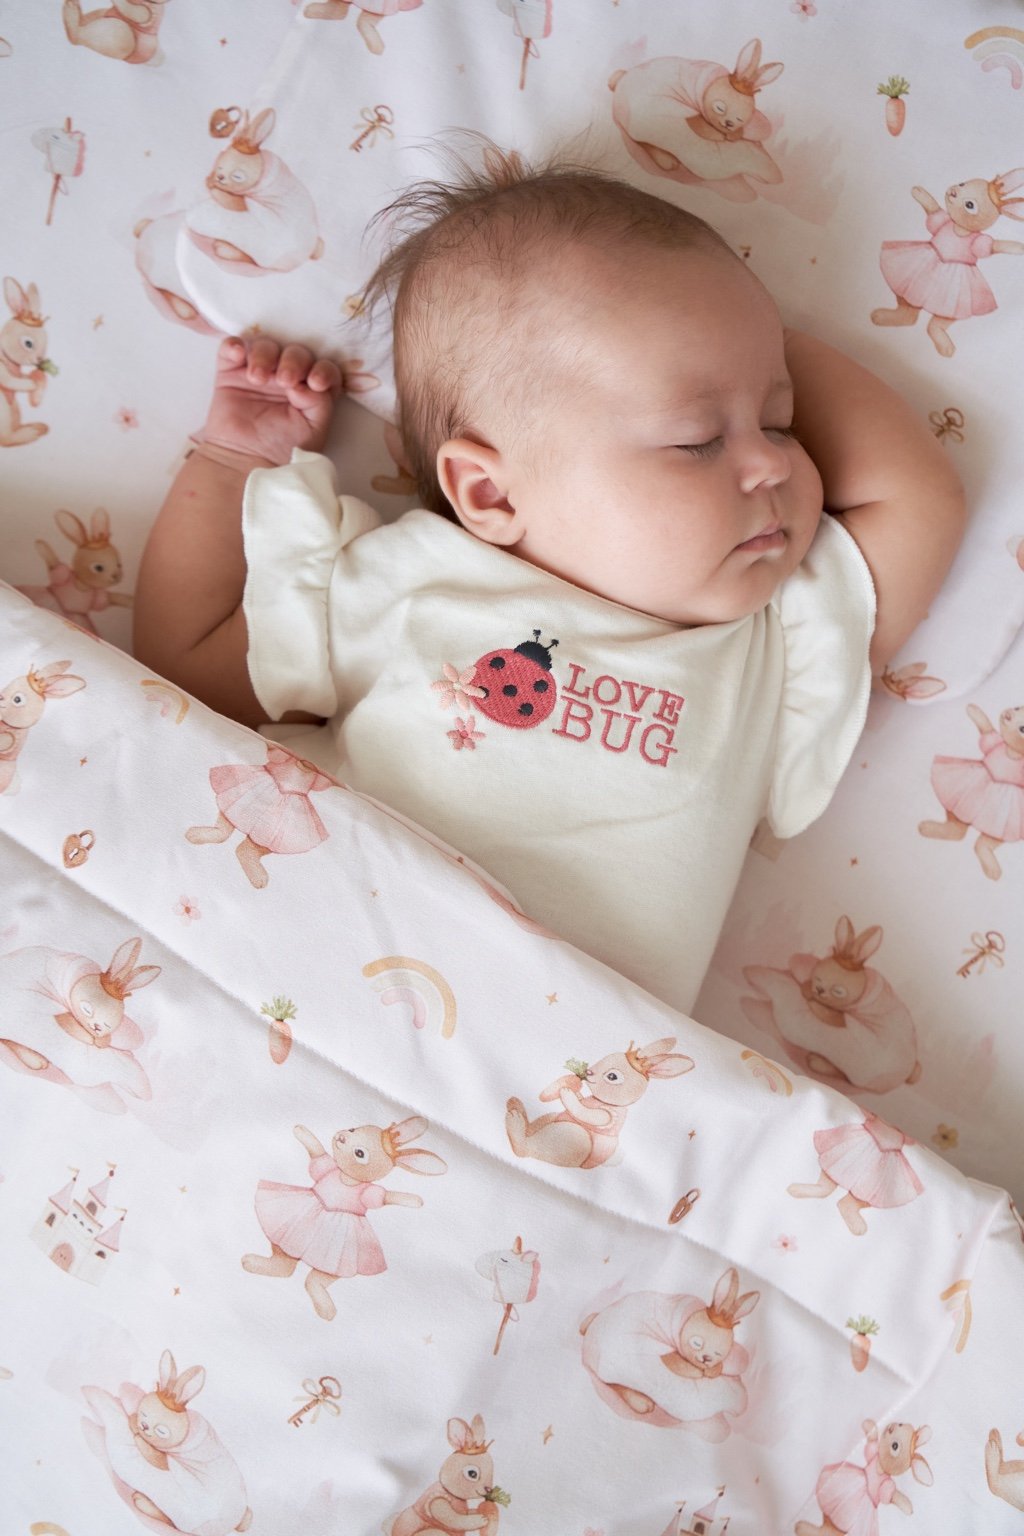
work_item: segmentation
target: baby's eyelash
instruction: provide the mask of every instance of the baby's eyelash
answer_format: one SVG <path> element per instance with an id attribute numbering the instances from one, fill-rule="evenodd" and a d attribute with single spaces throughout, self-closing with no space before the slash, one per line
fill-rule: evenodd
<path id="1" fill-rule="evenodd" d="M 714 456 L 722 444 L 723 438 L 719 436 L 704 443 L 696 444 L 682 444 L 676 445 L 682 450 L 699 459 L 706 459 Z"/>

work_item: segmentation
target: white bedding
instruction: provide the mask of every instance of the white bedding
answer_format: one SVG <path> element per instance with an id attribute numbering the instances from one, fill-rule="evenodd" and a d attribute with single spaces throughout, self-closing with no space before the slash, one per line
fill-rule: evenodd
<path id="1" fill-rule="evenodd" d="M 922 1529 L 1015 1530 L 1022 1474 L 985 1476 L 990 1429 L 1010 1459 L 1021 1423 L 1015 1334 L 1024 1250 L 1007 1202 L 954 1171 L 1024 1193 L 1023 1049 L 1017 1001 L 1024 866 L 1013 783 L 994 812 L 985 769 L 1004 710 L 1024 704 L 1019 345 L 1024 266 L 1013 249 L 975 246 L 978 312 L 950 326 L 951 357 L 925 328 L 873 324 L 871 311 L 894 306 L 881 246 L 909 241 L 931 271 L 922 188 L 940 202 L 952 183 L 1003 176 L 994 240 L 1017 241 L 1024 25 L 1016 0 L 973 0 L 953 8 L 826 1 L 438 0 L 321 20 L 285 0 L 170 0 L 71 45 L 58 2 L 0 8 L 0 107 L 7 191 L 0 249 L 9 360 L 0 379 L 0 576 L 124 648 L 144 534 L 206 404 L 217 328 L 256 324 L 334 349 L 351 390 L 330 447 L 344 487 L 390 513 L 411 505 L 391 428 L 388 349 L 351 302 L 375 255 L 362 230 L 398 187 L 436 168 L 424 140 L 457 125 L 534 154 L 586 127 L 597 162 L 714 221 L 776 293 L 790 322 L 817 330 L 890 378 L 925 414 L 964 474 L 974 521 L 950 582 L 876 693 L 860 748 L 828 814 L 794 843 L 757 840 L 695 1013 L 712 1036 L 523 926 L 478 883 L 361 800 L 306 782 L 305 804 L 331 837 L 251 888 L 231 849 L 183 835 L 215 820 L 211 767 L 265 771 L 269 750 L 49 614 L 4 594 L 0 688 L 35 666 L 51 694 L 18 754 L 0 740 L 1 968 L 23 1002 L 21 1046 L 51 1063 L 33 1067 L 1 1046 L 3 1247 L 18 1285 L 0 1384 L 17 1430 L 2 1454 L 19 1527 L 51 1520 L 72 1536 L 168 1527 L 126 1506 L 117 1433 L 157 1382 L 164 1350 L 207 1373 L 184 1445 L 207 1448 L 209 1488 L 244 1485 L 254 1531 L 374 1532 L 423 1494 L 475 1413 L 483 1414 L 497 1481 L 513 1493 L 488 1532 L 659 1536 L 713 1500 L 731 1535 L 821 1523 L 813 1483 L 827 1462 L 875 1470 L 837 1474 L 867 1532 L 904 1521 L 862 1500 L 880 1461 L 860 1422 L 929 1424 L 933 1488 L 901 1474 Z M 311 1189 L 299 1124 L 324 1144 L 346 1123 L 383 1126 L 419 1115 L 430 1124 L 405 1150 L 445 1159 L 445 1175 L 385 1182 L 425 1206 L 342 1213 L 335 1239 L 369 1264 L 378 1242 L 389 1268 L 333 1287 L 339 1316 L 327 1326 L 300 1285 L 245 1273 L 241 1256 L 270 1250 L 253 1208 L 259 1181 Z M 658 1318 L 706 1302 L 732 1266 L 740 1295 L 758 1290 L 714 1392 L 695 1391 L 727 1438 L 636 1419 L 599 1378 L 620 1297 L 658 1293 Z M 565 1063 L 669 1038 L 696 1064 L 629 1112 L 615 1166 L 577 1171 L 514 1158 L 503 1121 L 510 1095 L 536 1120 Z M 225 225 L 205 187 L 246 114 L 286 171 Z M 773 63 L 746 131 L 713 163 L 692 92 Z M 987 871 L 972 847 L 920 832 L 944 816 L 932 769 L 938 789 L 976 792 L 1007 834 Z M 119 953 L 121 968 L 161 967 L 130 996 L 103 1051 L 76 1036 L 72 992 L 110 1010 L 99 977 Z M 821 1157 L 875 1201 L 924 1190 L 857 1223 L 857 1204 L 787 1194 L 821 1177 Z M 338 1380 L 341 1407 L 286 1425 L 304 1381 Z M 292 1053 L 277 1063 L 262 1032 L 278 996 L 297 1006 Z M 862 1312 L 880 1324 L 855 1372 L 847 1320 Z M 849 987 L 841 1008 L 810 1007 L 815 982 Z M 876 87 L 905 75 L 904 126 Z M 224 1520 L 200 1494 L 179 1530 Z M 34 375 L 18 349 L 27 334 L 48 366 Z M 883 1153 L 870 1114 L 900 1130 Z M 216 252 L 235 230 L 248 263 Z M 846 1125 L 838 1147 L 816 1147 L 813 1135 Z M 667 1214 L 696 1189 L 690 1213 L 670 1227 Z"/>

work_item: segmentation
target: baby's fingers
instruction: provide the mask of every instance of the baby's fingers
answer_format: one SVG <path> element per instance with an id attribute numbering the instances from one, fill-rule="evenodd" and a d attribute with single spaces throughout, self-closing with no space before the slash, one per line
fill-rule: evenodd
<path id="1" fill-rule="evenodd" d="M 258 384 L 264 383 L 274 375 L 280 355 L 279 343 L 267 336 L 257 335 L 247 340 L 248 358 L 247 374 L 251 382 Z"/>

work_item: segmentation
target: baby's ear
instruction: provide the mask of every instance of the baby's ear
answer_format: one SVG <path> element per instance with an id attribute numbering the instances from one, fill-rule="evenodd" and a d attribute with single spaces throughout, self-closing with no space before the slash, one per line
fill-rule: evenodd
<path id="1" fill-rule="evenodd" d="M 500 452 L 466 438 L 447 440 L 437 452 L 437 475 L 441 487 L 466 530 L 487 542 L 507 546 L 518 542 L 522 532 L 506 493 L 506 473 Z"/>

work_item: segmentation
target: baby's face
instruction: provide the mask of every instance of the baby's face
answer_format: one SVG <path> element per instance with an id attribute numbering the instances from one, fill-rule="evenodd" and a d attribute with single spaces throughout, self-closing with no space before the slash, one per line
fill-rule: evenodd
<path id="1" fill-rule="evenodd" d="M 804 558 L 822 511 L 822 486 L 813 462 L 790 434 L 793 404 L 779 315 L 766 290 L 724 252 L 633 249 L 627 253 L 572 252 L 585 271 L 564 274 L 555 319 L 577 331 L 582 355 L 581 383 L 567 382 L 533 440 L 522 443 L 511 472 L 509 494 L 521 533 L 514 553 L 580 587 L 635 610 L 686 626 L 732 621 L 759 611 Z"/>

